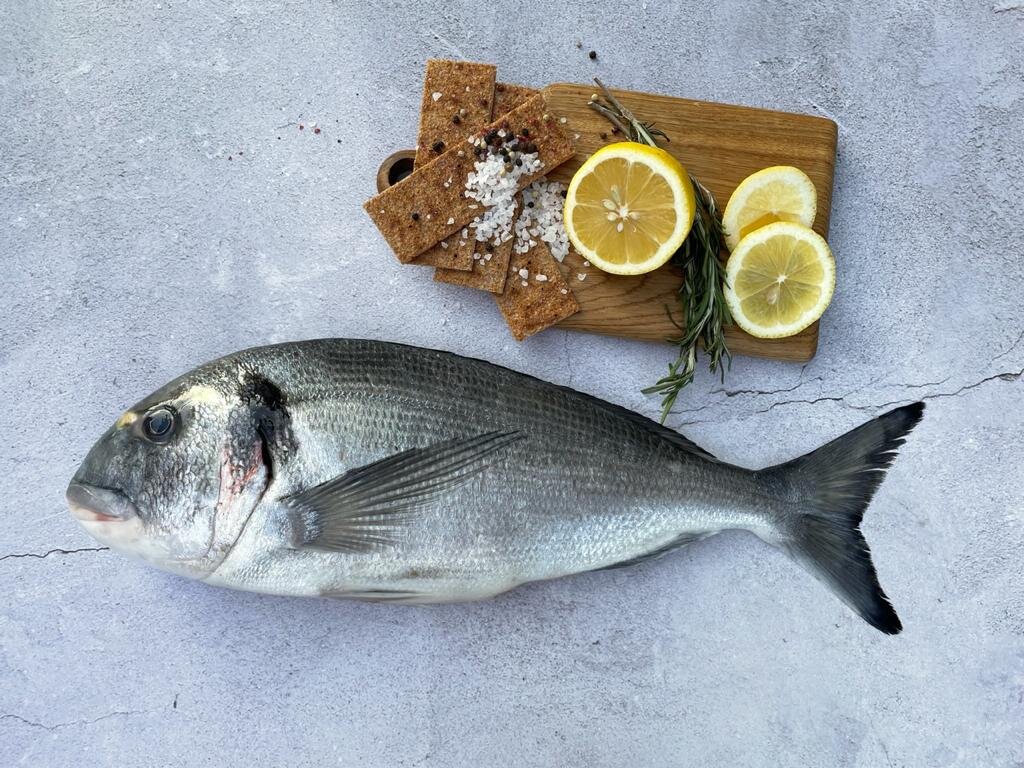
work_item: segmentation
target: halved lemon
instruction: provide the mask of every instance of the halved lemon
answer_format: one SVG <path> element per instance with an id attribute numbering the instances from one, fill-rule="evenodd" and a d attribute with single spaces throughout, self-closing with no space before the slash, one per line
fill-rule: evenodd
<path id="1" fill-rule="evenodd" d="M 775 222 L 758 229 L 741 240 L 727 262 L 725 298 L 735 322 L 750 335 L 761 338 L 781 338 L 799 333 L 821 317 L 832 299 L 835 283 L 835 263 L 829 247 L 824 238 L 803 225 L 786 222 Z"/>
<path id="2" fill-rule="evenodd" d="M 653 271 L 667 262 L 684 241 L 693 223 L 696 201 L 693 187 L 687 172 L 673 156 L 661 149 L 634 142 L 621 142 L 606 146 L 594 153 L 575 174 L 568 187 L 564 209 L 564 225 L 575 249 L 596 267 L 613 274 L 632 275 Z"/>
<path id="3" fill-rule="evenodd" d="M 817 198 L 814 184 L 804 172 L 794 166 L 773 166 L 755 172 L 741 182 L 728 201 L 722 219 L 726 234 L 726 244 L 730 250 L 735 249 L 742 238 L 763 226 L 778 221 L 787 221 L 812 226 L 815 218 Z"/>

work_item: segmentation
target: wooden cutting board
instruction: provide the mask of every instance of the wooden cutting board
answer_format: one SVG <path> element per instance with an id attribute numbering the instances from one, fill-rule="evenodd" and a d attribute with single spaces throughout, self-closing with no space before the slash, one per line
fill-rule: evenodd
<path id="1" fill-rule="evenodd" d="M 814 230 L 827 237 L 832 192 L 837 138 L 837 124 L 825 118 L 612 89 L 615 96 L 642 121 L 652 122 L 671 139 L 662 145 L 713 193 L 722 209 L 735 188 L 748 174 L 772 165 L 795 165 L 808 174 L 818 190 L 818 207 Z M 669 266 L 639 277 L 611 276 L 594 268 L 584 268 L 571 253 L 565 265 L 582 311 L 559 324 L 567 328 L 640 339 L 663 340 L 679 335 L 666 314 L 666 306 L 677 312 L 680 276 Z M 599 147 L 623 138 L 612 134 L 610 123 L 586 105 L 595 87 L 576 84 L 554 84 L 543 89 L 551 110 L 567 120 L 566 129 L 576 136 L 577 155 L 548 176 L 567 183 L 582 163 Z M 756 339 L 731 326 L 726 332 L 732 353 L 803 362 L 813 358 L 818 344 L 818 323 L 795 336 L 777 340 Z M 588 275 L 582 282 L 575 278 L 579 272 Z"/>
<path id="2" fill-rule="evenodd" d="M 825 237 L 828 233 L 838 128 L 833 121 L 818 117 L 628 91 L 612 90 L 617 99 L 643 121 L 653 123 L 671 138 L 661 145 L 678 158 L 687 169 L 712 191 L 722 210 L 738 183 L 751 173 L 771 165 L 795 165 L 807 173 L 817 187 L 818 205 L 814 229 Z M 582 310 L 561 323 L 560 327 L 636 339 L 662 341 L 679 335 L 666 312 L 670 308 L 677 316 L 680 275 L 669 265 L 647 275 L 627 277 L 609 275 L 593 267 L 585 267 L 577 255 L 571 252 L 562 265 Z M 566 118 L 565 128 L 576 139 L 577 155 L 550 173 L 549 178 L 567 183 L 586 158 L 607 143 L 624 140 L 611 132 L 611 124 L 586 105 L 595 86 L 575 84 L 553 84 L 543 89 L 552 113 Z M 725 330 L 731 353 L 802 362 L 812 359 L 818 345 L 818 323 L 799 334 L 779 340 L 755 339 L 733 326 Z M 405 163 L 405 172 L 411 171 L 411 151 L 393 154 L 382 164 L 377 181 L 379 190 L 395 182 L 399 163 Z"/>

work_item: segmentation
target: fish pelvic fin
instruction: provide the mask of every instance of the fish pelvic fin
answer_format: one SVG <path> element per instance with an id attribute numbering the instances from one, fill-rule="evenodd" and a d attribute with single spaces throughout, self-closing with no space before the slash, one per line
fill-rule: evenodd
<path id="1" fill-rule="evenodd" d="M 925 403 L 918 402 L 891 411 L 858 427 L 805 456 L 758 473 L 775 488 L 781 488 L 788 502 L 800 510 L 783 518 L 777 532 L 769 539 L 831 588 L 834 593 L 869 624 L 886 634 L 899 634 L 903 625 L 879 583 L 868 545 L 859 528 L 866 509 L 908 434 L 922 418 Z"/>

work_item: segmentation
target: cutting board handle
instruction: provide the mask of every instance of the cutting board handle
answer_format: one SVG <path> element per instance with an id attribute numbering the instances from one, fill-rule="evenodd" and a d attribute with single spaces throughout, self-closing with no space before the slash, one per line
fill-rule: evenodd
<path id="1" fill-rule="evenodd" d="M 379 167 L 376 178 L 377 191 L 381 192 L 408 176 L 412 173 L 414 161 L 416 154 L 415 150 L 399 150 L 387 157 Z"/>

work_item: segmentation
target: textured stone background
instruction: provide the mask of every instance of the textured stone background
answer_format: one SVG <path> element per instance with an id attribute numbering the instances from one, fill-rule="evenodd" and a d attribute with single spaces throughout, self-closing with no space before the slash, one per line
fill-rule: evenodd
<path id="1" fill-rule="evenodd" d="M 1023 413 L 1024 329 L 1020 199 L 1024 196 L 1024 6 L 1005 2 L 750 3 L 465 3 L 238 2 L 45 3 L 28 0 L 0 8 L 0 438 L 0 763 L 31 766 L 466 765 L 1020 766 L 1024 762 Z M 823 323 L 820 354 L 807 367 L 738 358 L 725 386 L 704 374 L 688 393 L 675 425 L 722 457 L 754 467 L 799 455 L 896 403 L 925 399 L 929 409 L 872 505 L 865 527 L 883 580 L 907 627 L 894 639 L 873 632 L 789 561 L 748 535 L 727 534 L 643 568 L 536 585 L 484 604 L 410 609 L 231 593 L 176 579 L 96 547 L 64 510 L 63 488 L 86 449 L 123 407 L 192 365 L 237 348 L 276 340 L 343 335 L 399 340 L 485 357 L 655 415 L 657 404 L 637 393 L 668 361 L 670 348 L 552 331 L 519 346 L 509 340 L 488 298 L 432 283 L 416 268 L 398 268 L 360 209 L 382 156 L 413 141 L 423 60 L 432 55 L 496 61 L 502 79 L 534 85 L 601 76 L 621 87 L 828 115 L 841 125 L 832 236 L 840 287 Z M 321 135 L 296 130 L 298 121 L 322 125 Z"/>

